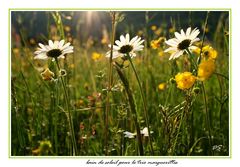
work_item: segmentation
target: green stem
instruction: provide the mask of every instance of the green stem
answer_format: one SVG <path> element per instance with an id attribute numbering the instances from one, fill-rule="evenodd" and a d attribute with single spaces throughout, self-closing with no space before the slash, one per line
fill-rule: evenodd
<path id="1" fill-rule="evenodd" d="M 202 81 L 201 84 L 203 95 L 205 110 L 206 117 L 206 121 L 208 132 L 208 136 L 209 140 L 210 148 L 212 148 L 212 140 L 211 135 L 212 137 L 211 132 L 211 124 L 210 122 L 208 109 L 207 104 L 206 93 L 205 89 L 204 84 Z M 212 149 L 210 149 L 211 151 L 212 153 Z"/>
<path id="2" fill-rule="evenodd" d="M 186 52 L 188 53 L 190 61 L 191 61 L 191 65 L 194 67 L 193 70 L 195 74 L 197 71 L 197 65 L 193 59 L 193 56 L 189 49 L 187 47 Z"/>
<path id="3" fill-rule="evenodd" d="M 185 97 L 186 99 L 186 103 L 181 115 L 180 122 L 178 129 L 177 134 L 175 138 L 175 140 L 173 146 L 172 153 L 176 152 L 175 151 L 175 149 L 178 138 L 182 124 L 183 120 L 185 114 L 188 114 L 189 110 L 191 106 L 191 98 L 188 93 L 187 93 Z"/>
<path id="4" fill-rule="evenodd" d="M 68 116 L 68 120 L 71 134 L 71 138 L 73 147 L 73 155 L 78 155 L 77 150 L 77 146 L 75 138 L 74 128 L 72 119 L 71 112 L 69 109 L 69 98 L 67 92 L 66 86 L 64 81 L 62 77 L 60 76 L 61 83 L 63 87 L 64 91 L 65 102 L 66 104 Z M 57 58 L 55 58 L 55 61 L 57 65 L 59 71 L 61 69 Z"/>
<path id="5" fill-rule="evenodd" d="M 179 126 L 177 131 L 177 135 L 176 135 L 172 150 L 171 149 L 171 153 L 174 153 L 175 151 L 175 149 L 177 141 L 180 131 L 184 116 L 185 110 L 183 110 L 181 116 Z"/>
<path id="6" fill-rule="evenodd" d="M 142 138 L 140 130 L 140 127 L 138 123 L 137 114 L 135 105 L 134 100 L 131 89 L 130 89 L 128 80 L 127 79 L 121 70 L 117 65 L 115 65 L 117 72 L 119 76 L 119 77 L 124 85 L 128 98 L 129 103 L 132 115 L 136 129 L 137 133 L 138 143 L 139 152 L 141 156 L 144 155 L 143 145 L 142 142 Z"/>
<path id="7" fill-rule="evenodd" d="M 209 15 L 210 11 L 208 11 L 206 17 L 204 26 L 204 30 L 202 38 L 201 47 L 200 54 L 197 61 L 197 64 L 200 64 L 202 56 L 202 50 L 205 38 L 206 34 L 206 30 L 208 22 Z"/>
<path id="8" fill-rule="evenodd" d="M 140 91 L 141 96 L 143 103 L 144 110 L 144 114 L 148 130 L 149 138 L 150 146 L 151 150 L 151 154 L 154 155 L 154 151 L 153 148 L 151 135 L 150 130 L 148 115 L 147 110 L 147 106 L 145 96 L 144 96 L 142 88 L 139 77 L 136 71 L 134 64 L 133 64 L 130 56 L 129 55 L 128 53 L 127 55 L 128 59 L 130 62 L 132 68 L 134 72 L 135 76 L 137 80 Z"/>
<path id="9" fill-rule="evenodd" d="M 223 74 L 216 72 L 212 73 L 218 76 L 220 76 L 227 80 L 229 80 L 228 76 L 226 76 Z"/>
<path id="10" fill-rule="evenodd" d="M 107 95 L 106 100 L 106 104 L 105 121 L 105 137 L 104 141 L 105 145 L 105 155 L 108 155 L 108 124 L 109 117 L 110 105 L 110 96 L 112 84 L 113 72 L 112 58 L 113 56 L 113 46 L 115 37 L 115 33 L 116 21 L 115 19 L 116 13 L 114 12 L 111 13 L 112 23 L 112 30 L 111 47 L 110 52 L 109 65 L 108 82 Z"/>
<path id="11" fill-rule="evenodd" d="M 92 82 L 94 92 L 97 92 L 96 82 L 95 81 L 92 68 L 91 69 L 91 64 L 90 64 L 87 52 L 87 49 L 85 49 L 84 54 L 86 61 L 87 69 L 88 69 L 90 73 L 90 77 Z"/>
<path id="12" fill-rule="evenodd" d="M 172 94 L 172 89 L 173 85 L 172 87 L 173 84 L 171 84 L 169 88 L 167 96 L 165 100 L 164 107 L 166 107 L 166 106 L 169 101 L 168 102 L 171 92 Z"/>

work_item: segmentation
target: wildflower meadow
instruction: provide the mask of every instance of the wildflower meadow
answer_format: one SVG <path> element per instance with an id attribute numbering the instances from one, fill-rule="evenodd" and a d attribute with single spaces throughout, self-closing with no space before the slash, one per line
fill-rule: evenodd
<path id="1" fill-rule="evenodd" d="M 11 66 L 10 83 L 11 89 L 10 114 L 10 156 L 230 156 L 230 99 L 230 40 L 230 11 L 93 11 L 32 11 L 10 10 L 10 60 Z"/>

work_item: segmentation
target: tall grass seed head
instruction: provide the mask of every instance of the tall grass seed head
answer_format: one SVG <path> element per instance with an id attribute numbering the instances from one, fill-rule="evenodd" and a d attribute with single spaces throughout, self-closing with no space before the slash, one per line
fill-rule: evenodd
<path id="1" fill-rule="evenodd" d="M 204 81 L 208 79 L 212 74 L 215 70 L 215 61 L 211 59 L 207 59 L 209 60 L 202 60 L 200 64 L 199 63 L 198 72 L 198 78 L 200 81 Z"/>
<path id="2" fill-rule="evenodd" d="M 175 77 L 175 80 L 178 88 L 182 90 L 185 90 L 191 88 L 194 84 L 196 80 L 196 77 L 190 72 L 186 72 L 182 73 L 178 73 Z"/>
<path id="3" fill-rule="evenodd" d="M 169 60 L 177 58 L 181 56 L 187 49 L 190 51 L 195 50 L 197 47 L 193 45 L 196 42 L 200 40 L 200 39 L 196 37 L 199 35 L 200 31 L 196 28 L 192 30 L 191 31 L 191 27 L 190 27 L 186 30 L 186 34 L 183 30 L 182 28 L 181 33 L 175 32 L 175 38 L 170 39 L 165 42 L 166 44 L 170 46 L 170 47 L 165 50 L 164 52 L 170 52 L 171 54 Z"/>

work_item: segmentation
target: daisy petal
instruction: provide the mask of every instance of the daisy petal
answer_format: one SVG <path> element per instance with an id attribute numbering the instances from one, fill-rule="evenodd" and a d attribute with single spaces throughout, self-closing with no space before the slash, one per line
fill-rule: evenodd
<path id="1" fill-rule="evenodd" d="M 54 44 L 52 40 L 49 40 L 49 46 L 52 48 L 54 48 Z"/>
<path id="2" fill-rule="evenodd" d="M 186 37 L 188 38 L 191 32 L 191 27 L 189 27 L 186 32 Z"/>
<path id="3" fill-rule="evenodd" d="M 199 48 L 196 46 L 191 46 L 190 45 L 189 50 L 195 50 Z"/>
<path id="4" fill-rule="evenodd" d="M 58 47 L 59 47 L 61 50 L 63 46 L 65 41 L 63 40 L 62 39 L 59 43 Z"/>
<path id="5" fill-rule="evenodd" d="M 115 43 L 120 47 L 124 45 L 118 40 L 115 41 Z"/>
<path id="6" fill-rule="evenodd" d="M 54 41 L 54 49 L 57 49 L 59 45 L 59 41 Z"/>
<path id="7" fill-rule="evenodd" d="M 183 34 L 180 34 L 177 32 L 174 33 L 177 39 L 180 40 L 182 40 L 186 37 L 181 35 Z"/>
<path id="8" fill-rule="evenodd" d="M 164 52 L 175 51 L 177 51 L 177 48 L 173 47 L 170 47 L 166 49 L 165 48 Z"/>
<path id="9" fill-rule="evenodd" d="M 175 38 L 172 39 L 168 39 L 170 40 L 165 41 L 166 44 L 170 46 L 175 46 L 175 48 L 178 44 L 179 42 L 180 41 Z"/>
<path id="10" fill-rule="evenodd" d="M 130 53 L 130 56 L 131 58 L 136 57 L 136 53 Z"/>
<path id="11" fill-rule="evenodd" d="M 126 34 L 126 38 L 125 41 L 126 39 L 126 44 L 129 44 L 130 37 L 129 34 Z"/>
<path id="12" fill-rule="evenodd" d="M 44 53 L 42 53 L 37 55 L 33 58 L 36 59 L 47 59 L 49 57 Z"/>
<path id="13" fill-rule="evenodd" d="M 129 43 L 130 45 L 134 43 L 138 38 L 138 36 L 135 36 L 135 37 L 131 39 Z"/>
<path id="14" fill-rule="evenodd" d="M 69 42 L 65 44 L 61 49 L 62 50 L 63 50 L 70 46 L 70 43 Z"/>
<path id="15" fill-rule="evenodd" d="M 122 45 L 125 45 L 126 43 L 126 41 L 123 35 L 120 36 L 120 41 Z"/>
<path id="16" fill-rule="evenodd" d="M 182 28 L 181 31 L 181 36 L 184 38 L 186 38 L 186 36 Z"/>
<path id="17" fill-rule="evenodd" d="M 199 38 L 195 38 L 195 39 L 191 41 L 192 44 L 199 41 L 201 40 Z"/>
<path id="18" fill-rule="evenodd" d="M 42 49 L 46 49 L 44 45 L 40 43 L 38 44 Z"/>
<path id="19" fill-rule="evenodd" d="M 196 30 L 194 29 L 195 30 L 191 33 L 189 38 L 192 40 L 198 36 L 200 32 L 197 28 Z"/>

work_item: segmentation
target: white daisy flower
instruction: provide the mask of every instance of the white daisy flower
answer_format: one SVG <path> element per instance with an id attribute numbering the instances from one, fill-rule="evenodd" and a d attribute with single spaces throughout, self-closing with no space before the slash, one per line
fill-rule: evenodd
<path id="1" fill-rule="evenodd" d="M 33 53 L 37 56 L 35 56 L 34 59 L 44 59 L 53 58 L 53 61 L 56 58 L 65 58 L 64 54 L 71 53 L 73 52 L 73 46 L 69 45 L 71 44 L 69 43 L 64 44 L 65 41 L 63 40 L 59 41 L 55 41 L 49 40 L 48 43 L 48 45 L 44 45 L 40 43 L 39 44 L 40 48 L 38 48 L 38 50 Z"/>
<path id="2" fill-rule="evenodd" d="M 126 34 L 125 38 L 123 35 L 120 36 L 120 40 L 116 40 L 115 43 L 117 45 L 113 45 L 113 54 L 112 58 L 114 59 L 119 57 L 123 57 L 127 55 L 125 54 L 130 54 L 128 55 L 132 58 L 136 56 L 136 51 L 140 51 L 143 50 L 144 46 L 141 44 L 145 41 L 140 39 L 142 38 L 138 36 L 136 36 L 130 40 L 130 38 L 129 34 Z M 106 53 L 106 57 L 110 57 L 110 52 L 112 51 L 109 51 Z M 111 49 L 111 44 L 109 46 Z"/>
<path id="3" fill-rule="evenodd" d="M 142 131 L 141 129 L 141 134 L 145 136 L 146 137 L 148 137 L 149 136 L 148 129 L 146 126 Z M 150 134 L 154 133 L 152 132 L 154 131 L 150 131 Z"/>
<path id="4" fill-rule="evenodd" d="M 135 133 L 131 133 L 131 132 L 126 131 L 122 133 L 126 136 L 123 137 L 130 138 L 135 138 L 136 134 Z"/>
<path id="5" fill-rule="evenodd" d="M 189 27 L 186 32 L 185 34 L 183 30 L 181 30 L 181 34 L 177 32 L 175 32 L 175 38 L 170 39 L 164 42 L 171 47 L 167 48 L 169 49 L 164 50 L 164 52 L 170 52 L 171 54 L 169 60 L 177 58 L 183 54 L 186 49 L 189 49 L 189 51 L 194 50 L 198 47 L 192 45 L 201 39 L 197 38 L 197 37 L 200 32 L 197 28 L 191 31 L 191 27 Z"/>

